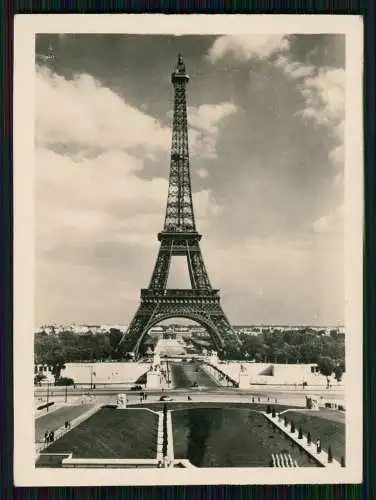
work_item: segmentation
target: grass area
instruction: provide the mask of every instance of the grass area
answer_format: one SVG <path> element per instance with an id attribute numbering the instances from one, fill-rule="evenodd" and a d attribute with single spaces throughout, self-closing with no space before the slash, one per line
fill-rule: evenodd
<path id="1" fill-rule="evenodd" d="M 174 447 L 175 459 L 189 459 L 194 466 L 201 467 L 266 467 L 270 465 L 272 453 L 283 453 L 290 454 L 297 462 L 300 467 L 317 467 L 316 462 L 312 461 L 309 456 L 281 432 L 277 431 L 275 427 L 262 415 L 254 411 L 247 409 L 213 408 L 191 408 L 193 409 L 177 410 L 172 413 Z"/>
<path id="2" fill-rule="evenodd" d="M 35 420 L 35 442 L 41 442 L 44 438 L 44 434 L 46 430 L 50 431 L 53 430 L 55 431 L 62 426 L 63 426 L 66 420 L 71 421 L 76 418 L 90 409 L 93 405 L 77 405 L 73 406 L 65 406 L 56 410 L 48 412 Z"/>
<path id="3" fill-rule="evenodd" d="M 156 458 L 156 439 L 158 419 L 158 415 L 142 409 L 136 410 L 118 410 L 111 408 L 103 408 L 91 417 L 70 431 L 46 449 L 44 453 L 72 453 L 75 458 Z"/>
<path id="4" fill-rule="evenodd" d="M 321 440 L 322 447 L 326 452 L 330 443 L 333 455 L 339 461 L 343 455 L 345 457 L 346 446 L 345 445 L 345 423 L 337 420 L 329 420 L 327 412 L 320 418 L 320 412 L 311 412 L 311 413 L 296 411 L 290 411 L 283 414 L 284 418 L 285 414 L 289 421 L 293 420 L 297 429 L 301 426 L 302 430 L 305 435 L 310 431 L 312 438 L 312 442 L 315 443 L 318 438 Z"/>
<path id="5" fill-rule="evenodd" d="M 345 424 L 346 419 L 346 415 L 345 412 L 341 411 L 332 410 L 324 409 L 320 409 L 316 414 L 318 417 L 332 421 L 339 422 Z M 307 409 L 308 410 L 302 410 L 304 414 L 305 413 L 309 415 L 312 415 L 312 411 Z"/>

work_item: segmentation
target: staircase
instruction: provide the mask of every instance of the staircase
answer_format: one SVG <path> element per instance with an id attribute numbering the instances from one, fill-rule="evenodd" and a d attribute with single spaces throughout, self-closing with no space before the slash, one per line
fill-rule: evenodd
<path id="1" fill-rule="evenodd" d="M 292 459 L 291 454 L 286 454 L 280 453 L 278 454 L 272 454 L 271 466 L 273 467 L 284 468 L 297 468 L 298 466 L 297 461 Z"/>

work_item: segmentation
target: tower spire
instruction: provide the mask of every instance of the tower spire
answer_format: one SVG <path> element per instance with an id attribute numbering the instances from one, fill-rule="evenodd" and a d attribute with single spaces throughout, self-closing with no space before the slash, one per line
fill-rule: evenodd
<path id="1" fill-rule="evenodd" d="M 175 70 L 172 72 L 171 79 L 174 89 L 174 101 L 172 131 L 172 140 L 170 160 L 169 186 L 165 219 L 163 232 L 191 232 L 196 230 L 192 199 L 192 195 L 189 158 L 188 133 L 186 95 L 186 86 L 189 80 L 186 70 L 182 55 L 179 53 Z"/>

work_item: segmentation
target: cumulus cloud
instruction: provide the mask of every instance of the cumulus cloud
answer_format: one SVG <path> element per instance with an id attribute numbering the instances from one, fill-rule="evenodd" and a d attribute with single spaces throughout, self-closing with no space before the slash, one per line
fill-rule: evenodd
<path id="1" fill-rule="evenodd" d="M 207 57 L 213 63 L 229 54 L 239 61 L 246 61 L 254 58 L 265 59 L 277 52 L 285 50 L 289 48 L 289 39 L 283 35 L 245 35 L 231 36 L 227 35 L 218 37 L 209 50 Z"/>
<path id="2" fill-rule="evenodd" d="M 213 159 L 217 158 L 217 153 L 216 148 L 219 136 L 221 126 L 223 126 L 225 119 L 238 111 L 238 107 L 229 102 L 223 102 L 216 104 L 206 104 L 196 107 L 192 106 L 187 108 L 189 131 L 189 144 L 191 155 L 205 159 Z M 169 111 L 167 115 L 172 118 L 172 111 Z"/>
<path id="3" fill-rule="evenodd" d="M 283 54 L 278 54 L 273 63 L 277 67 L 282 69 L 286 76 L 293 80 L 297 80 L 303 78 L 313 75 L 315 72 L 315 67 L 311 65 L 307 65 L 297 61 L 291 61 L 289 55 Z"/>
<path id="4" fill-rule="evenodd" d="M 36 259 L 38 288 L 37 299 L 37 314 L 53 319 L 65 315 L 72 317 L 72 302 L 78 303 L 83 315 L 93 307 L 92 301 L 88 300 L 87 285 L 98 290 L 93 296 L 100 297 L 101 304 L 107 304 L 112 312 L 111 299 L 121 286 L 122 296 L 137 299 L 136 289 L 146 285 L 152 271 L 154 255 L 158 247 L 156 236 L 163 226 L 168 184 L 167 178 L 145 176 L 145 158 L 157 160 L 159 153 L 168 154 L 171 140 L 171 130 L 143 112 L 129 105 L 110 89 L 103 86 L 89 75 L 80 75 L 69 81 L 40 66 L 36 76 L 35 174 L 36 178 Z M 193 149 L 201 148 L 207 153 L 214 154 L 218 122 L 232 111 L 226 108 L 211 115 L 206 108 L 205 126 L 197 130 Z M 205 227 L 204 219 L 216 217 L 221 210 L 208 189 L 193 194 L 197 224 Z M 68 292 L 71 287 L 70 299 L 62 302 L 50 300 L 48 291 L 55 288 Z M 127 270 L 127 281 L 113 275 L 123 267 Z M 195 114 L 196 119 L 202 111 L 198 109 Z M 132 269 L 143 270 L 136 274 Z"/>
<path id="5" fill-rule="evenodd" d="M 223 102 L 215 105 L 210 105 L 206 104 L 196 107 L 189 107 L 187 111 L 188 113 L 188 119 L 190 126 L 201 131 L 204 131 L 210 134 L 217 134 L 219 130 L 219 125 L 223 119 L 235 113 L 238 109 L 233 103 L 227 102 Z"/>
<path id="6" fill-rule="evenodd" d="M 339 68 L 329 67 L 316 67 L 297 61 L 293 61 L 290 54 L 278 54 L 273 63 L 276 67 L 281 69 L 288 79 L 296 82 L 297 88 L 300 92 L 304 100 L 305 104 L 304 108 L 296 114 L 321 126 L 326 126 L 328 130 L 335 142 L 333 149 L 329 153 L 329 158 L 334 165 L 343 166 L 344 158 L 344 131 L 345 109 L 345 70 Z"/>
<path id="7" fill-rule="evenodd" d="M 67 145 L 76 144 L 83 148 L 93 148 L 97 150 L 116 149 L 125 149 L 135 147 L 143 147 L 147 143 L 148 150 L 155 151 L 168 149 L 170 141 L 170 130 L 151 117 L 126 103 L 113 91 L 103 86 L 91 76 L 86 74 L 80 74 L 73 80 L 68 80 L 52 72 L 44 67 L 38 67 L 36 77 L 36 141 L 38 146 L 45 147 L 62 143 Z"/>
<path id="8" fill-rule="evenodd" d="M 295 83 L 305 102 L 305 106 L 298 114 L 307 120 L 311 120 L 316 124 L 326 126 L 336 143 L 329 155 L 329 159 L 335 164 L 343 165 L 344 136 L 343 132 L 344 126 L 345 104 L 345 70 L 331 67 L 317 68 L 311 64 L 307 64 L 293 59 L 290 50 L 290 38 L 285 35 L 253 35 L 251 36 L 222 36 L 217 38 L 208 52 L 207 57 L 213 63 L 228 55 L 241 62 L 245 62 L 254 58 L 263 59 L 269 59 L 275 67 L 280 69 L 288 79 Z"/>
<path id="9" fill-rule="evenodd" d="M 314 118 L 318 124 L 330 125 L 334 125 L 334 130 L 338 136 L 342 135 L 342 124 L 344 119 L 345 103 L 345 72 L 343 69 L 329 68 L 321 68 L 316 75 L 305 79 L 303 84 L 302 93 L 305 99 L 307 106 L 302 112 L 303 116 Z"/>
<path id="10" fill-rule="evenodd" d="M 315 76 L 311 76 L 305 79 L 302 85 L 301 91 L 306 103 L 306 107 L 300 113 L 304 118 L 312 120 L 319 125 L 326 126 L 335 142 L 333 149 L 329 153 L 329 158 L 334 165 L 343 166 L 344 158 L 344 134 L 345 112 L 345 72 L 343 69 L 331 68 L 320 68 Z"/>

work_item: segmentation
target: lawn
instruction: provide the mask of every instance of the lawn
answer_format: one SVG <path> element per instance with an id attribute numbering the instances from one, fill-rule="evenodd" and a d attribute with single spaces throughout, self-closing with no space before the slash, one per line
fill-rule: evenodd
<path id="1" fill-rule="evenodd" d="M 290 411 L 283 414 L 283 418 L 285 414 L 289 421 L 293 420 L 297 429 L 301 426 L 304 434 L 311 433 L 312 441 L 315 442 L 319 438 L 321 441 L 323 449 L 327 452 L 329 444 L 331 445 L 333 456 L 339 460 L 340 460 L 342 456 L 345 457 L 345 423 L 339 421 L 339 418 L 335 415 L 333 415 L 333 420 L 328 420 L 328 411 L 321 417 L 319 416 L 320 412 L 311 412 L 313 413 L 294 411 Z"/>
<path id="2" fill-rule="evenodd" d="M 277 431 L 275 427 L 262 415 L 254 411 L 247 409 L 213 408 L 194 408 L 190 409 L 173 411 L 172 418 L 175 459 L 189 459 L 194 466 L 201 467 L 269 467 L 272 453 L 283 453 L 290 454 L 297 462 L 300 467 L 317 467 L 316 463 L 310 460 L 309 456 L 281 432 Z"/>
<path id="3" fill-rule="evenodd" d="M 94 405 L 76 405 L 74 406 L 65 406 L 56 410 L 51 411 L 40 417 L 35 420 L 35 442 L 41 442 L 44 438 L 44 434 L 46 430 L 50 431 L 53 430 L 55 431 L 62 426 L 64 426 L 65 421 L 71 421 L 76 418 L 90 409 Z"/>
<path id="4" fill-rule="evenodd" d="M 70 431 L 46 449 L 44 453 L 72 453 L 75 458 L 156 458 L 156 442 L 158 415 L 144 409 L 118 410 L 104 407 L 91 417 Z"/>

